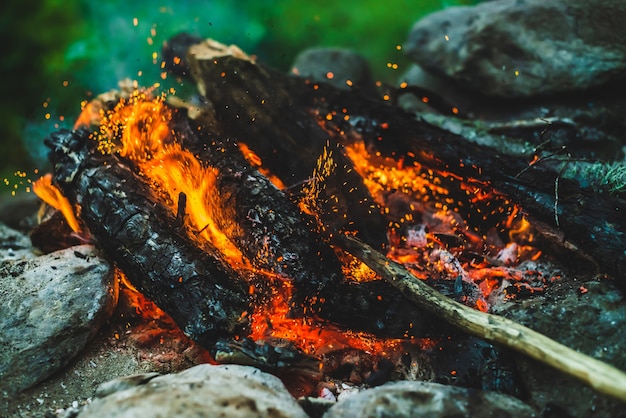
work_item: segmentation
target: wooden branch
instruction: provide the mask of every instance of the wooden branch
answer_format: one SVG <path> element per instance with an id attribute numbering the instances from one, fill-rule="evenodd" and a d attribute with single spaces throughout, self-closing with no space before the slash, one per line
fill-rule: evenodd
<path id="1" fill-rule="evenodd" d="M 600 392 L 626 402 L 626 373 L 603 362 L 569 348 L 531 329 L 505 318 L 471 309 L 444 296 L 418 279 L 400 265 L 390 260 L 369 246 L 354 238 L 346 236 L 336 237 L 341 246 L 363 262 L 396 287 L 408 298 L 422 308 L 429 311 L 462 330 L 491 342 L 501 344 L 533 358 L 577 378 Z"/>

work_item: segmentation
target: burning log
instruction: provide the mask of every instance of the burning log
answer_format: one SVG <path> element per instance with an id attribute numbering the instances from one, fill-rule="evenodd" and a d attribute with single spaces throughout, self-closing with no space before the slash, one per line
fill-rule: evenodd
<path id="1" fill-rule="evenodd" d="M 211 101 L 222 124 L 221 129 L 234 137 L 262 160 L 264 168 L 280 179 L 287 189 L 309 181 L 330 137 L 308 113 L 307 109 L 294 107 L 297 96 L 291 89 L 291 82 L 282 73 L 255 63 L 241 51 L 209 40 L 190 48 L 188 59 L 191 73 L 196 79 L 200 92 Z M 364 186 L 362 178 L 354 170 L 350 161 L 341 151 L 333 153 L 335 169 L 320 191 L 319 199 L 328 202 L 322 211 L 318 212 L 323 224 L 327 224 L 332 230 L 352 232 L 375 247 L 382 247 L 386 242 L 386 221 L 381 215 L 381 210 Z"/>
<path id="2" fill-rule="evenodd" d="M 482 199 L 476 198 L 472 205 L 460 205 L 456 208 L 468 218 L 474 218 L 474 229 L 500 227 L 512 213 L 514 204 L 520 205 L 533 221 L 546 247 L 568 253 L 575 251 L 580 261 L 591 255 L 599 270 L 611 274 L 624 286 L 622 279 L 626 274 L 626 252 L 625 218 L 621 214 L 626 208 L 626 201 L 582 187 L 576 181 L 559 178 L 559 169 L 551 165 L 540 155 L 530 151 L 527 159 L 507 155 L 436 127 L 386 102 L 369 99 L 356 92 L 340 90 L 323 83 L 313 84 L 299 78 L 287 76 L 254 62 L 243 54 L 235 54 L 209 41 L 190 48 L 188 55 L 189 65 L 200 90 L 211 102 L 226 131 L 246 142 L 255 153 L 268 160 L 274 155 L 318 155 L 331 133 L 337 142 L 349 146 L 362 141 L 370 153 L 391 157 L 405 165 L 415 164 L 428 168 L 432 176 L 449 188 L 452 202 L 467 201 L 467 194 L 488 195 L 493 198 L 482 200 L 488 206 L 480 207 Z M 307 177 L 312 163 L 306 168 L 299 160 L 281 159 L 280 164 L 272 166 L 272 171 L 283 179 Z M 378 225 L 374 223 L 364 227 L 369 231 L 377 229 Z M 347 161 L 348 172 L 352 170 L 354 161 Z M 316 125 L 325 127 L 326 134 L 320 132 Z M 303 151 L 293 151 L 300 146 Z"/>
<path id="3" fill-rule="evenodd" d="M 141 117 L 125 107 L 117 110 L 127 118 L 120 136 L 131 135 L 116 146 L 123 158 L 105 150 L 112 144 L 93 140 L 87 131 L 63 131 L 51 136 L 46 143 L 52 150 L 50 157 L 55 167 L 54 179 L 72 203 L 80 207 L 80 218 L 110 258 L 116 262 L 132 283 L 165 310 L 189 336 L 211 350 L 232 346 L 234 339 L 251 336 L 259 321 L 266 324 L 272 306 L 282 300 L 289 316 L 315 315 L 326 320 L 341 323 L 344 327 L 394 336 L 419 335 L 429 326 L 436 327 L 429 317 L 412 308 L 393 287 L 380 280 L 357 284 L 344 280 L 340 264 L 330 246 L 315 234 L 292 202 L 246 162 L 233 144 L 210 137 L 216 132 L 191 130 L 186 118 L 167 113 L 166 120 L 176 128 L 162 130 L 158 123 L 160 116 L 153 111 L 164 103 L 149 103 Z M 161 152 L 154 145 L 157 132 L 166 133 Z M 284 348 L 275 362 L 282 364 L 293 353 Z M 139 154 L 129 148 L 131 141 L 141 142 Z M 267 357 L 267 348 L 257 347 L 261 357 Z M 168 138 L 170 131 L 177 131 L 177 139 Z M 119 120 L 113 119 L 109 125 L 117 127 Z M 138 102 L 129 105 L 142 107 L 146 103 Z M 408 335 L 409 324 L 416 324 Z"/>
<path id="4" fill-rule="evenodd" d="M 284 280 L 291 281 L 296 291 L 312 297 L 325 287 L 336 285 L 344 279 L 340 276 L 341 266 L 333 250 L 311 231 L 312 220 L 307 221 L 292 202 L 264 176 L 247 162 L 239 151 L 236 143 L 219 139 L 213 130 L 191 128 L 186 117 L 180 116 L 174 129 L 180 137 L 183 147 L 199 157 L 203 163 L 216 169 L 215 180 L 215 204 L 211 205 L 210 215 L 220 230 L 239 248 L 255 268 L 271 272 Z"/>
<path id="5" fill-rule="evenodd" d="M 107 255 L 113 259 L 138 288 L 170 314 L 185 333 L 202 344 L 210 346 L 217 340 L 231 337 L 241 331 L 247 322 L 244 313 L 250 311 L 246 283 L 232 279 L 237 276 L 230 267 L 197 246 L 176 227 L 168 211 L 155 200 L 152 191 L 124 164 L 114 155 L 101 153 L 96 148 L 97 142 L 89 139 L 89 131 L 84 130 L 75 132 L 63 131 L 52 134 L 45 144 L 52 149 L 50 158 L 55 167 L 55 181 L 67 197 L 82 208 L 80 216 Z"/>
<path id="6" fill-rule="evenodd" d="M 549 338 L 526 327 L 505 318 L 477 311 L 447 298 L 418 279 L 401 266 L 355 238 L 342 236 L 337 239 L 341 246 L 359 258 L 398 289 L 417 305 L 444 319 L 449 323 L 468 333 L 511 348 L 581 380 L 603 394 L 609 395 L 622 401 L 626 401 L 626 373 L 598 360 L 564 346 Z"/>

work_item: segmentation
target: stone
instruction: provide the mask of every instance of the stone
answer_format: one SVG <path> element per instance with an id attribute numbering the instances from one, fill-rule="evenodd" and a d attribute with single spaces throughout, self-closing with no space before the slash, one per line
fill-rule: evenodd
<path id="1" fill-rule="evenodd" d="M 94 246 L 84 245 L 70 248 L 34 258 L 6 259 L 0 261 L 0 370 L 0 391 L 6 395 L 23 390 L 41 381 L 67 365 L 87 344 L 96 334 L 100 327 L 111 315 L 117 301 L 117 286 L 111 264 L 98 256 Z"/>
<path id="2" fill-rule="evenodd" d="M 30 231 L 37 223 L 37 214 L 42 202 L 34 193 L 24 193 L 20 192 L 13 196 L 2 196 L 0 199 L 0 222 L 14 229 L 21 231 Z"/>
<path id="3" fill-rule="evenodd" d="M 416 417 L 430 417 L 434 418 L 453 417 L 498 417 L 507 418 L 538 417 L 539 415 L 530 407 L 514 397 L 498 393 L 444 385 L 430 382 L 408 381 L 401 381 L 388 383 L 379 387 L 363 391 L 349 397 L 333 406 L 324 414 L 322 418 L 332 418 L 355 417 L 368 418 L 383 417 L 387 418 Z"/>
<path id="4" fill-rule="evenodd" d="M 193 417 L 279 417 L 308 418 L 306 413 L 289 393 L 281 381 L 276 377 L 249 366 L 202 364 L 179 373 L 157 376 L 140 376 L 136 378 L 126 378 L 122 383 L 107 383 L 105 390 L 100 390 L 96 393 L 106 393 L 104 397 L 96 399 L 78 414 L 78 418 L 90 418 L 119 416 L 136 417 L 150 416 Z M 117 387 L 120 391 L 111 391 Z"/>
<path id="5" fill-rule="evenodd" d="M 615 283 L 605 278 L 589 279 L 567 278 L 557 282 L 547 289 L 542 297 L 523 299 L 508 299 L 496 305 L 493 312 L 529 327 L 569 347 L 612 365 L 621 370 L 626 370 L 626 353 L 623 348 L 626 337 L 626 300 L 621 291 L 615 287 Z M 535 408 L 545 411 L 561 411 L 563 416 L 576 417 L 626 417 L 626 412 L 623 403 L 602 395 L 575 379 L 533 360 L 518 356 L 516 363 L 520 376 L 528 393 L 526 401 Z"/>
<path id="6" fill-rule="evenodd" d="M 355 52 L 348 49 L 336 48 L 325 48 L 320 47 L 303 50 L 296 58 L 292 66 L 291 73 L 310 80 L 313 82 L 324 82 L 332 85 L 340 89 L 347 90 L 354 88 L 359 88 L 363 91 L 372 94 L 375 90 L 375 83 L 372 77 L 370 68 L 367 60 Z"/>
<path id="7" fill-rule="evenodd" d="M 28 236 L 7 226 L 0 222 L 0 261 L 33 258 L 37 256 Z"/>
<path id="8" fill-rule="evenodd" d="M 626 73 L 626 26 L 622 24 L 626 16 L 626 3 L 619 0 L 592 0 L 588 1 L 566 0 L 545 1 L 541 0 L 500 0 L 484 2 L 476 6 L 453 7 L 427 16 L 415 24 L 403 49 L 409 58 L 427 70 L 437 74 L 443 74 L 485 94 L 498 97 L 523 97 L 581 90 L 602 85 L 610 81 L 623 80 Z"/>

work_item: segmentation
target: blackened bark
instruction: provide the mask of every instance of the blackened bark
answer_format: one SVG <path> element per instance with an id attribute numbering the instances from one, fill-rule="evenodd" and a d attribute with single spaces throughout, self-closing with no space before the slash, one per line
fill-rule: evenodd
<path id="1" fill-rule="evenodd" d="M 45 141 L 51 149 L 50 158 L 55 167 L 54 180 L 71 202 L 81 207 L 80 217 L 109 258 L 115 262 L 134 285 L 170 315 L 188 335 L 211 350 L 216 341 L 230 341 L 236 336 L 248 336 L 244 312 L 250 313 L 272 302 L 268 299 L 272 282 L 267 276 L 237 271 L 219 259 L 219 252 L 208 248 L 200 248 L 198 242 L 190 240 L 177 221 L 176 215 L 159 203 L 159 199 L 125 162 L 114 155 L 104 155 L 94 149 L 96 142 L 89 139 L 86 131 L 60 131 Z M 289 200 L 265 178 L 249 166 L 229 144 L 213 144 L 214 149 L 195 149 L 207 163 L 214 163 L 220 171 L 217 182 L 223 213 L 217 223 L 224 226 L 239 248 L 261 267 L 277 272 L 292 282 L 302 304 L 291 303 L 292 315 L 301 316 L 305 305 L 307 313 L 345 328 L 400 338 L 406 334 L 417 337 L 443 329 L 429 315 L 425 315 L 401 297 L 400 293 L 384 281 L 354 283 L 344 280 L 340 264 L 331 247 L 314 234 Z M 191 149 L 205 141 L 179 123 L 180 135 Z M 259 290 L 253 296 L 249 295 L 250 283 Z"/>
<path id="2" fill-rule="evenodd" d="M 310 179 L 330 137 L 308 113 L 307 109 L 294 107 L 294 96 L 290 89 L 291 83 L 281 73 L 269 68 L 259 66 L 249 61 L 228 56 L 209 58 L 199 55 L 203 50 L 201 45 L 187 56 L 187 60 L 190 70 L 197 82 L 202 93 L 213 103 L 224 134 L 234 137 L 247 145 L 262 159 L 264 168 L 268 169 L 288 187 L 302 183 Z M 332 209 L 318 213 L 322 222 L 333 230 L 355 232 L 361 239 L 380 249 L 386 242 L 386 222 L 379 208 L 365 187 L 362 178 L 353 170 L 351 161 L 333 144 L 333 157 L 336 168 L 321 190 L 320 198 L 330 203 L 327 207 Z"/>
<path id="3" fill-rule="evenodd" d="M 181 231 L 174 228 L 174 218 L 167 209 L 158 203 L 153 194 L 137 176 L 114 155 L 103 155 L 95 149 L 96 141 L 90 140 L 86 131 L 61 131 L 51 135 L 45 143 L 51 149 L 50 158 L 55 167 L 54 180 L 69 200 L 81 208 L 80 217 L 109 258 L 113 260 L 135 286 L 171 316 L 186 334 L 209 349 L 218 339 L 230 339 L 235 335 L 242 335 L 247 324 L 242 314 L 250 311 L 248 296 L 248 285 L 228 266 L 196 246 Z"/>
<path id="4" fill-rule="evenodd" d="M 301 295 L 299 302 L 303 302 L 304 298 L 315 298 L 320 290 L 342 282 L 341 265 L 334 252 L 314 231 L 314 219 L 307 219 L 287 196 L 247 162 L 233 142 L 220 139 L 220 134 L 207 129 L 191 129 L 186 118 L 180 116 L 175 128 L 185 147 L 197 155 L 202 162 L 218 169 L 214 198 L 217 204 L 211 214 L 218 227 L 244 254 L 256 268 L 270 271 L 285 280 L 292 281 L 296 292 Z"/>
<path id="5" fill-rule="evenodd" d="M 626 266 L 626 203 L 623 199 L 582 186 L 574 180 L 558 179 L 558 190 L 554 185 L 559 175 L 559 168 L 544 161 L 528 167 L 533 156 L 531 151 L 526 159 L 506 155 L 493 148 L 478 145 L 460 136 L 431 125 L 387 102 L 366 98 L 357 92 L 340 90 L 323 83 L 313 84 L 301 79 L 285 75 L 261 65 L 230 56 L 224 56 L 209 60 L 196 60 L 191 53 L 189 59 L 192 73 L 200 88 L 213 104 L 217 114 L 235 134 L 242 138 L 254 137 L 256 141 L 253 148 L 259 155 L 277 158 L 284 167 L 283 176 L 306 176 L 300 164 L 289 159 L 286 152 L 300 146 L 303 151 L 318 156 L 326 136 L 311 127 L 323 125 L 339 144 L 363 139 L 372 151 L 403 160 L 406 165 L 415 161 L 438 173 L 452 173 L 454 177 L 442 178 L 454 198 L 464 198 L 464 193 L 457 183 L 464 181 L 495 195 L 495 199 L 486 207 L 460 200 L 460 211 L 477 230 L 501 224 L 509 213 L 498 211 L 497 206 L 506 204 L 509 200 L 520 205 L 530 218 L 542 223 L 543 240 L 553 246 L 591 256 L 600 271 L 612 274 L 625 288 Z"/>

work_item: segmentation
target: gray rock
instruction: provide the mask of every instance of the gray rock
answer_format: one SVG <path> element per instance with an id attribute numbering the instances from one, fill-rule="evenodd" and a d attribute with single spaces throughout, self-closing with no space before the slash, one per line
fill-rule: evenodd
<path id="1" fill-rule="evenodd" d="M 302 77 L 309 79 L 314 82 L 326 82 L 338 88 L 346 90 L 353 88 L 360 88 L 369 94 L 375 90 L 375 83 L 372 77 L 369 65 L 366 59 L 354 52 L 348 49 L 334 48 L 320 48 L 307 49 L 301 52 L 296 58 L 292 66 L 291 72 Z"/>
<path id="2" fill-rule="evenodd" d="M 626 17 L 626 2 L 619 0 L 592 0 L 588 1 L 568 0 L 500 0 L 481 3 L 474 7 L 454 7 L 432 14 L 417 22 L 412 29 L 404 49 L 410 59 L 431 71 L 449 76 L 485 94 L 502 97 L 526 97 L 534 95 L 578 90 L 601 85 L 611 80 L 623 79 L 626 74 L 626 27 L 623 22 Z"/>
<path id="3" fill-rule="evenodd" d="M 67 365 L 72 358 L 78 354 L 95 335 L 101 324 L 109 318 L 117 300 L 117 285 L 113 277 L 111 265 L 97 255 L 93 246 L 84 245 L 70 248 L 32 259 L 4 260 L 0 261 L 0 356 L 0 391 L 10 394 L 32 386 Z"/>
<path id="4" fill-rule="evenodd" d="M 501 315 L 527 326 L 567 346 L 601 360 L 622 370 L 626 370 L 626 353 L 623 348 L 626 337 L 626 302 L 622 293 L 615 287 L 614 283 L 606 279 L 577 281 L 576 279 L 564 279 L 547 289 L 544 296 L 523 300 L 518 299 L 508 300 L 495 306 L 494 313 Z M 623 404 L 600 394 L 575 379 L 558 372 L 542 364 L 520 356 L 516 361 L 520 377 L 528 392 L 527 403 L 539 409 L 548 409 L 565 411 L 565 416 L 578 417 L 626 417 L 626 411 Z"/>
<path id="5" fill-rule="evenodd" d="M 41 200 L 33 193 L 18 193 L 14 196 L 3 196 L 0 200 L 0 223 L 3 223 L 12 228 L 22 231 L 29 231 L 37 225 L 37 212 L 41 205 Z"/>
<path id="6" fill-rule="evenodd" d="M 34 249 L 29 238 L 25 235 L 1 223 L 0 224 L 0 261 L 5 260 L 13 260 L 31 258 L 37 257 Z"/>
<path id="7" fill-rule="evenodd" d="M 132 379 L 132 384 L 127 384 L 128 378 L 119 384 L 107 383 L 107 396 L 95 400 L 78 414 L 79 418 L 112 417 L 116 416 L 133 417 L 161 416 L 166 417 L 284 417 L 307 418 L 306 414 L 295 401 L 278 378 L 250 366 L 202 364 L 179 373 L 154 377 Z M 111 392 L 110 388 L 121 388 L 116 392 Z"/>
<path id="8" fill-rule="evenodd" d="M 443 385 L 431 382 L 401 381 L 386 384 L 380 387 L 360 392 L 347 398 L 331 408 L 324 414 L 323 418 L 361 417 L 366 418 L 383 417 L 387 418 L 414 417 L 484 417 L 512 418 L 517 417 L 533 417 L 538 416 L 533 409 L 519 400 L 510 396 L 497 393 Z"/>

